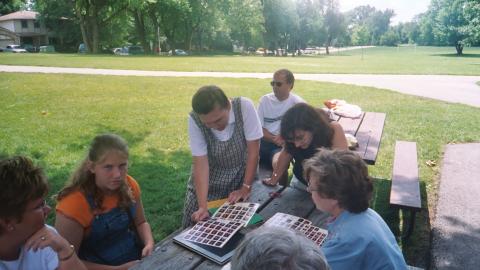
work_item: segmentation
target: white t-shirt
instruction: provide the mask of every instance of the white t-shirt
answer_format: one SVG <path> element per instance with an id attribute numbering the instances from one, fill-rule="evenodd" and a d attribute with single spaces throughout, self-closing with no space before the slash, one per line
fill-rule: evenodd
<path id="1" fill-rule="evenodd" d="M 288 98 L 282 101 L 278 100 L 274 93 L 270 93 L 261 97 L 258 108 L 258 113 L 262 127 L 266 129 L 274 135 L 278 135 L 280 132 L 280 126 L 281 120 L 286 111 L 294 105 L 298 103 L 307 103 L 302 98 L 297 95 L 290 93 Z"/>
<path id="2" fill-rule="evenodd" d="M 263 137 L 263 131 L 255 108 L 251 100 L 247 98 L 241 97 L 240 102 L 243 120 L 244 124 L 243 127 L 246 140 L 249 141 L 257 140 Z M 188 123 L 189 127 L 190 149 L 191 147 L 192 156 L 203 156 L 207 155 L 207 144 L 200 129 L 195 122 L 195 120 L 189 115 Z M 216 138 L 221 141 L 226 141 L 230 139 L 233 134 L 235 123 L 235 116 L 232 106 L 229 113 L 229 118 L 228 123 L 225 129 L 221 131 L 214 129 L 210 129 Z"/>
<path id="3" fill-rule="evenodd" d="M 58 268 L 59 264 L 57 253 L 51 248 L 47 247 L 40 249 L 35 252 L 32 250 L 26 250 L 22 247 L 20 255 L 18 259 L 14 261 L 6 261 L 0 260 L 0 270 L 34 269 L 37 270 L 53 270 Z M 52 226 L 46 225 L 50 229 L 56 231 Z"/>

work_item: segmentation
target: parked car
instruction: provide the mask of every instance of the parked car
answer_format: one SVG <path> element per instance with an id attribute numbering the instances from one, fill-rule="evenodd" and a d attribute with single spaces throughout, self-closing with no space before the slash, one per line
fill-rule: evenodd
<path id="1" fill-rule="evenodd" d="M 25 53 L 28 51 L 26 50 L 19 45 L 15 45 L 13 44 L 11 45 L 7 45 L 5 49 L 5 52 L 20 53 Z"/>
<path id="2" fill-rule="evenodd" d="M 118 55 L 126 55 L 125 51 L 124 53 L 124 48 L 116 48 L 112 49 L 113 54 Z"/>
<path id="3" fill-rule="evenodd" d="M 27 49 L 27 52 L 33 53 L 37 53 L 39 52 L 39 48 L 34 46 L 30 44 L 24 44 L 23 47 L 26 51 Z"/>
<path id="4" fill-rule="evenodd" d="M 85 53 L 87 52 L 86 47 L 84 43 L 80 43 L 78 49 L 78 53 Z"/>
<path id="5" fill-rule="evenodd" d="M 51 53 L 55 52 L 55 47 L 52 45 L 47 45 L 45 46 L 40 46 L 39 48 L 39 52 L 46 53 Z"/>
<path id="6" fill-rule="evenodd" d="M 181 49 L 175 49 L 175 54 L 178 55 L 188 55 L 188 53 Z M 172 55 L 172 50 L 171 50 L 167 53 L 170 55 Z"/>

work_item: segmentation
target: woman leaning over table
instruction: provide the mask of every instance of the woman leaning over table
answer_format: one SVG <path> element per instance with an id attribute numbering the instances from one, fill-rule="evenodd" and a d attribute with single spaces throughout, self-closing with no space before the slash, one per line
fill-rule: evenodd
<path id="1" fill-rule="evenodd" d="M 332 149 L 348 149 L 347 143 L 343 129 L 339 123 L 330 121 L 325 112 L 321 109 L 315 108 L 305 103 L 299 103 L 290 108 L 284 115 L 281 121 L 280 134 L 285 143 L 277 161 L 277 166 L 273 172 L 271 177 L 263 180 L 263 183 L 267 185 L 276 185 L 283 174 L 287 173 L 289 165 L 292 160 L 294 164 L 293 169 L 294 178 L 292 180 L 292 186 L 302 189 L 306 189 L 307 183 L 303 176 L 303 161 L 313 156 L 318 148 L 322 147 Z"/>
<path id="2" fill-rule="evenodd" d="M 259 140 L 263 135 L 261 126 L 258 116 L 251 100 L 243 97 L 238 97 L 230 100 L 218 86 L 210 85 L 199 88 L 192 98 L 192 111 L 189 116 L 189 134 L 192 156 L 192 168 L 190 177 L 187 187 L 182 224 L 184 228 L 208 217 L 207 201 L 217 200 L 227 197 L 230 202 L 234 202 L 247 199 L 250 194 L 258 163 L 259 151 Z"/>
<path id="3" fill-rule="evenodd" d="M 79 270 L 86 269 L 75 253 L 74 247 L 51 227 L 45 224 L 46 218 L 51 209 L 45 202 L 45 198 L 48 192 L 48 184 L 42 169 L 34 165 L 31 160 L 25 157 L 19 156 L 0 160 L 0 270 L 14 270 L 33 269 L 38 270 L 71 269 Z"/>
<path id="4" fill-rule="evenodd" d="M 154 243 L 150 226 L 146 220 L 140 194 L 140 188 L 137 182 L 127 174 L 128 168 L 128 146 L 124 139 L 117 135 L 111 134 L 97 135 L 91 144 L 87 155 L 72 175 L 70 181 L 58 194 L 57 213 L 55 226 L 59 232 L 63 236 L 76 246 L 79 256 L 89 269 L 127 269 L 138 262 L 138 260 L 152 253 Z"/>
<path id="5" fill-rule="evenodd" d="M 374 270 L 386 269 L 397 270 L 407 269 L 405 260 L 392 232 L 384 221 L 369 205 L 373 190 L 373 184 L 369 175 L 367 166 L 360 156 L 353 152 L 346 150 L 333 150 L 322 149 L 313 157 L 305 161 L 304 168 L 304 175 L 309 183 L 308 190 L 311 195 L 316 208 L 331 215 L 328 225 L 328 235 L 322 249 L 331 268 L 335 270 L 365 269 Z"/>

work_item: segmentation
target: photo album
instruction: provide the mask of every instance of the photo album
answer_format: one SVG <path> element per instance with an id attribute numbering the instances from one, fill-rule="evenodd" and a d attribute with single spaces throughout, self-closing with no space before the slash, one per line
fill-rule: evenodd
<path id="1" fill-rule="evenodd" d="M 259 203 L 251 203 L 247 202 L 231 204 L 227 202 L 221 206 L 210 219 L 199 222 L 192 227 L 186 230 L 174 237 L 173 241 L 219 264 L 223 264 L 230 259 L 235 248 L 243 238 L 242 234 L 237 232 L 242 228 L 246 226 L 255 213 L 259 206 Z"/>
<path id="2" fill-rule="evenodd" d="M 279 227 L 292 229 L 301 233 L 314 242 L 316 245 L 321 246 L 324 242 L 328 234 L 327 230 L 314 226 L 311 221 L 306 219 L 291 215 L 283 213 L 277 213 L 269 219 L 267 221 L 263 226 L 268 227 Z"/>

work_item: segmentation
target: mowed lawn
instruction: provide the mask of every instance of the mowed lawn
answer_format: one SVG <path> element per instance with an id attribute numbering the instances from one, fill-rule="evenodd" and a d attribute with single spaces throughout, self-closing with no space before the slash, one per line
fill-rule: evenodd
<path id="1" fill-rule="evenodd" d="M 0 53 L 0 64 L 69 67 L 81 67 L 115 69 L 191 71 L 257 72 L 265 72 L 269 73 L 281 67 L 287 67 L 296 73 L 389 74 L 438 74 L 461 75 L 480 75 L 480 48 L 465 47 L 463 56 L 456 56 L 454 47 L 432 47 L 408 46 L 406 47 L 380 47 L 347 51 L 340 52 L 332 51 L 331 55 L 291 57 L 273 57 L 229 55 L 225 56 L 137 56 L 96 55 L 68 54 L 22 54 Z"/>
<path id="2" fill-rule="evenodd" d="M 85 155 L 88 144 L 95 135 L 111 131 L 121 135 L 129 142 L 130 150 L 129 173 L 138 180 L 142 188 L 142 196 L 148 220 L 151 224 L 157 242 L 179 227 L 186 183 L 189 175 L 191 160 L 188 143 L 187 126 L 187 115 L 191 108 L 191 96 L 201 85 L 218 84 L 230 97 L 241 96 L 249 97 L 257 104 L 260 96 L 271 91 L 267 80 L 257 79 L 189 78 L 165 78 L 30 74 L 0 73 L 0 107 L 2 111 L 0 126 L 0 156 L 8 156 L 22 154 L 30 156 L 45 168 L 51 184 L 51 195 L 55 194 L 63 185 L 71 172 Z M 417 218 L 417 229 L 404 251 L 410 264 L 421 265 L 428 256 L 430 224 L 429 220 L 435 204 L 439 167 L 429 167 L 424 164 L 428 160 L 434 160 L 440 165 L 443 146 L 448 143 L 480 141 L 480 109 L 464 105 L 452 104 L 400 94 L 392 91 L 346 85 L 305 81 L 296 81 L 295 91 L 313 105 L 320 106 L 324 100 L 334 98 L 344 99 L 351 103 L 360 105 L 364 111 L 386 112 L 387 116 L 379 154 L 376 165 L 369 167 L 371 174 L 377 178 L 375 196 L 371 206 L 380 212 L 394 231 L 401 224 L 388 208 L 389 185 L 395 140 L 417 141 L 424 211 Z M 53 223 L 53 214 L 48 221 Z"/>

